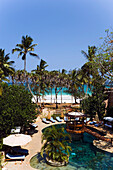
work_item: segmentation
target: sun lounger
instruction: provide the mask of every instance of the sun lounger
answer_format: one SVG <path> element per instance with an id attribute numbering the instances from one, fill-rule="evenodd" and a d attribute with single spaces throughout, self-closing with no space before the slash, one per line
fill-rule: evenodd
<path id="1" fill-rule="evenodd" d="M 38 125 L 34 123 L 32 123 L 31 126 L 35 128 L 39 126 Z"/>
<path id="2" fill-rule="evenodd" d="M 54 123 L 56 122 L 57 121 L 52 118 L 54 117 L 52 117 L 51 116 L 50 120 L 53 124 Z"/>
<path id="3" fill-rule="evenodd" d="M 94 124 L 95 127 L 99 127 L 99 126 L 103 125 L 103 122 L 101 122 Z"/>
<path id="4" fill-rule="evenodd" d="M 86 118 L 84 121 L 84 123 L 88 123 L 90 119 L 91 118 Z"/>
<path id="5" fill-rule="evenodd" d="M 19 126 L 15 127 L 15 129 L 11 129 L 11 133 L 20 133 L 21 128 L 22 127 Z"/>
<path id="6" fill-rule="evenodd" d="M 93 121 L 88 123 L 91 125 L 97 124 L 96 123 L 96 121 Z"/>
<path id="7" fill-rule="evenodd" d="M 68 117 L 64 116 L 64 120 L 65 122 L 68 121 Z"/>
<path id="8" fill-rule="evenodd" d="M 104 124 L 105 127 L 112 128 L 112 125 L 110 125 L 106 123 L 107 124 Z"/>
<path id="9" fill-rule="evenodd" d="M 61 117 L 56 117 L 56 119 L 58 122 L 62 122 L 63 121 L 59 118 Z"/>
<path id="10" fill-rule="evenodd" d="M 25 154 L 23 155 L 28 155 L 28 151 L 29 150 L 16 147 L 13 147 L 12 150 L 16 153 Z"/>
<path id="11" fill-rule="evenodd" d="M 9 153 L 7 153 L 6 156 L 7 157 L 6 160 L 10 159 L 8 160 L 21 160 L 25 159 L 25 155 L 12 155 Z M 7 159 L 7 158 L 8 158 L 8 159 Z"/>
<path id="12" fill-rule="evenodd" d="M 48 124 L 52 122 L 46 120 L 46 118 L 43 118 L 42 121 L 47 124 Z"/>

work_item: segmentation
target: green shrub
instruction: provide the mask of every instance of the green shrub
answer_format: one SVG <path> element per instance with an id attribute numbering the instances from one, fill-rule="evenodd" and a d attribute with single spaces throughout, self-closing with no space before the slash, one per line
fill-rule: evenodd
<path id="1" fill-rule="evenodd" d="M 15 85 L 11 85 L 9 86 L 6 84 L 4 84 L 3 87 L 3 93 L 1 97 L 0 98 L 0 138 L 4 137 L 5 136 L 10 133 L 11 129 L 15 127 L 16 126 L 20 126 L 25 128 L 26 127 L 30 125 L 28 124 L 33 122 L 31 121 L 34 120 L 36 118 L 35 105 L 34 106 L 31 102 L 32 97 L 30 93 L 26 90 L 24 86 Z"/>

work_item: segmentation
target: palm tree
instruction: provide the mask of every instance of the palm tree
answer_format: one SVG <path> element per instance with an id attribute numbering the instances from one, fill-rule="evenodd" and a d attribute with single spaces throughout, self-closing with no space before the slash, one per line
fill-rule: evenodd
<path id="1" fill-rule="evenodd" d="M 21 44 L 17 44 L 15 49 L 12 49 L 12 53 L 17 52 L 15 51 L 19 52 L 18 57 L 21 56 L 22 56 L 22 60 L 24 60 L 24 71 L 26 71 L 26 57 L 28 53 L 32 56 L 38 57 L 39 58 L 37 54 L 33 53 L 34 49 L 34 47 L 38 44 L 32 44 L 33 40 L 30 36 L 26 35 L 27 36 L 22 36 Z"/>
<path id="2" fill-rule="evenodd" d="M 74 97 L 75 100 L 75 104 L 76 102 L 77 97 L 81 98 L 82 94 L 83 96 L 82 83 L 81 78 L 82 78 L 79 70 L 73 69 L 75 70 L 73 70 L 69 72 L 69 76 L 70 80 L 69 81 L 68 90 L 65 91 L 69 93 Z"/>
<path id="3" fill-rule="evenodd" d="M 48 65 L 47 66 L 47 62 L 41 59 L 40 63 L 41 64 L 37 65 L 37 69 L 33 70 L 32 69 L 32 74 L 33 76 L 32 77 L 36 76 L 35 77 L 36 81 L 35 82 L 35 86 L 33 83 L 34 88 L 33 86 L 34 92 L 36 92 L 37 98 L 38 100 L 38 95 L 40 98 L 41 93 L 44 97 L 45 92 L 48 92 L 46 81 L 48 80 L 46 80 L 47 72 L 45 69 Z"/>
<path id="4" fill-rule="evenodd" d="M 13 69 L 12 64 L 15 62 L 13 61 L 9 61 L 10 57 L 9 58 L 9 54 L 6 54 L 5 56 L 5 50 L 0 49 L 0 95 L 2 95 L 2 90 L 3 90 L 1 85 L 2 81 L 9 81 L 9 79 L 7 79 L 8 76 L 14 73 L 14 67 Z"/>
<path id="5" fill-rule="evenodd" d="M 3 73 L 6 77 L 10 75 L 8 74 L 12 74 L 14 72 L 14 68 L 12 67 L 12 63 L 13 65 L 14 61 L 9 61 L 10 57 L 9 58 L 9 53 L 5 55 L 5 50 L 0 49 L 0 71 L 3 72 Z"/>
<path id="6" fill-rule="evenodd" d="M 85 96 L 86 96 L 88 88 L 88 86 L 89 88 L 91 84 L 91 80 L 93 76 L 98 75 L 98 71 L 96 67 L 95 68 L 96 65 L 94 61 L 94 59 L 96 55 L 97 48 L 94 46 L 88 46 L 88 53 L 86 53 L 86 52 L 82 50 L 81 52 L 85 57 L 85 58 L 89 61 L 85 63 L 81 68 L 81 69 L 83 72 L 84 79 L 87 85 L 86 92 Z"/>
<path id="7" fill-rule="evenodd" d="M 67 163 L 69 155 L 69 150 L 71 150 L 71 147 L 69 146 L 68 145 L 69 142 L 71 142 L 71 138 L 69 134 L 67 134 L 64 132 L 64 128 L 55 128 L 55 126 L 53 126 L 49 128 L 46 128 L 42 136 L 42 143 L 44 140 L 44 144 L 41 149 L 41 155 L 43 158 L 43 154 L 46 153 L 48 159 L 52 160 L 53 162 L 54 160 L 60 162 L 66 161 Z M 64 154 L 65 153 L 67 154 Z"/>

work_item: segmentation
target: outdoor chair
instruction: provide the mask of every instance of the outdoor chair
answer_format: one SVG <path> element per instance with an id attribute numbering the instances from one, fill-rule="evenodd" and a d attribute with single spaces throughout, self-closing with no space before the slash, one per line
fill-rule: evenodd
<path id="1" fill-rule="evenodd" d="M 96 127 L 101 127 L 99 126 L 103 125 L 103 122 L 99 122 L 93 125 Z"/>
<path id="2" fill-rule="evenodd" d="M 42 118 L 42 122 L 47 123 L 45 124 L 50 124 L 51 122 L 46 120 L 46 118 Z"/>
<path id="3" fill-rule="evenodd" d="M 68 117 L 64 116 L 64 120 L 65 122 L 68 121 Z"/>
<path id="4" fill-rule="evenodd" d="M 107 124 L 104 124 L 105 127 L 112 128 L 112 125 L 105 123 Z"/>
<path id="5" fill-rule="evenodd" d="M 21 128 L 22 127 L 19 126 L 15 127 L 15 129 L 11 129 L 11 133 L 16 133 L 14 134 L 19 133 L 20 133 L 21 129 Z"/>
<path id="6" fill-rule="evenodd" d="M 91 125 L 97 124 L 96 123 L 96 121 L 93 121 L 88 123 Z"/>
<path id="7" fill-rule="evenodd" d="M 23 149 L 19 147 L 12 147 L 13 152 L 17 153 L 18 154 L 28 155 L 28 150 L 27 149 Z"/>
<path id="8" fill-rule="evenodd" d="M 57 121 L 52 118 L 54 117 L 52 117 L 51 116 L 50 120 L 53 124 L 54 123 L 56 122 Z"/>
<path id="9" fill-rule="evenodd" d="M 62 122 L 63 121 L 59 118 L 61 117 L 56 117 L 56 119 L 58 122 Z"/>
<path id="10" fill-rule="evenodd" d="M 85 124 L 89 122 L 90 120 L 90 118 L 86 118 L 84 121 Z"/>
<path id="11" fill-rule="evenodd" d="M 25 159 L 25 155 L 13 155 L 9 153 L 6 154 L 6 159 L 4 160 L 24 160 Z"/>

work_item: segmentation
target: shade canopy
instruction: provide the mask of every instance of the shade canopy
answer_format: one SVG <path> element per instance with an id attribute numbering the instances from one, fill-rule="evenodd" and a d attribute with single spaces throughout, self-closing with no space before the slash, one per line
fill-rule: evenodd
<path id="1" fill-rule="evenodd" d="M 18 134 L 13 134 L 15 135 L 10 135 L 7 137 L 3 139 L 3 143 L 4 145 L 13 146 L 11 147 L 16 146 L 21 146 L 26 144 L 32 140 L 31 136 L 30 135 Z"/>
<path id="2" fill-rule="evenodd" d="M 68 115 L 73 116 L 83 116 L 84 114 L 80 112 L 69 112 Z"/>

